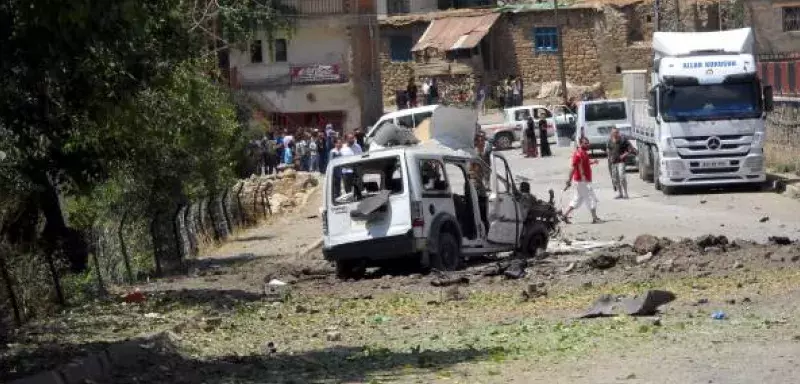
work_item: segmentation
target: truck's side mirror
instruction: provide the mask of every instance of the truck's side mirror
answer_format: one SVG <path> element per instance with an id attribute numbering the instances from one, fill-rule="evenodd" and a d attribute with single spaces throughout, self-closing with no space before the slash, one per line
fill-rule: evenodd
<path id="1" fill-rule="evenodd" d="M 763 86 L 763 90 L 764 110 L 766 112 L 771 112 L 774 110 L 774 106 L 773 89 L 771 85 Z"/>

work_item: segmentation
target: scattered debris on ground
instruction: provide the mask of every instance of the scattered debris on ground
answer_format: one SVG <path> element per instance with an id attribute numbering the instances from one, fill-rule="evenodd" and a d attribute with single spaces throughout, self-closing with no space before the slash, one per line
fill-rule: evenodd
<path id="1" fill-rule="evenodd" d="M 580 318 L 589 318 L 615 316 L 620 314 L 624 313 L 630 316 L 652 316 L 658 313 L 660 307 L 675 300 L 676 296 L 672 292 L 660 290 L 651 290 L 642 296 L 627 297 L 621 296 L 615 296 L 608 294 L 601 295 L 586 311 Z M 620 313 L 617 309 L 624 310 Z"/>

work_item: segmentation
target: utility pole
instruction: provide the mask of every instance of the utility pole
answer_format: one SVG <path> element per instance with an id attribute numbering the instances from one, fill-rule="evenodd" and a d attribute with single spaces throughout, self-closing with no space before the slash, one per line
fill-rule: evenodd
<path id="1" fill-rule="evenodd" d="M 562 35 L 562 28 L 559 22 L 558 11 L 558 0 L 553 0 L 554 10 L 554 20 L 557 30 L 557 34 L 558 52 L 557 50 L 561 85 L 563 100 L 563 104 L 567 105 L 569 100 L 565 70 L 564 59 Z"/>
<path id="2" fill-rule="evenodd" d="M 655 0 L 654 3 L 654 31 L 660 31 L 660 0 Z"/>

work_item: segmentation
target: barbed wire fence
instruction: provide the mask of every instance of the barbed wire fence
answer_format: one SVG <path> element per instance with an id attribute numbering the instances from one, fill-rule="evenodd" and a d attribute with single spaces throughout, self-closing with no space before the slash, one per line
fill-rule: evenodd
<path id="1" fill-rule="evenodd" d="M 178 203 L 149 215 L 138 215 L 127 209 L 108 210 L 102 213 L 87 236 L 90 252 L 87 271 L 82 274 L 59 274 L 59 278 L 68 302 L 75 303 L 106 295 L 110 285 L 127 285 L 153 277 L 187 272 L 193 259 L 206 248 L 219 244 L 232 236 L 239 230 L 254 226 L 272 215 L 270 201 L 273 189 L 273 179 L 262 176 L 236 182 L 216 195 L 183 204 Z M 29 250 L 16 249 L 0 243 L 0 332 L 0 339 L 5 335 L 4 329 L 10 329 L 11 324 L 19 325 L 27 320 L 50 312 L 56 308 L 53 299 L 55 290 L 52 277 L 42 254 Z M 57 268 L 62 271 L 67 267 L 61 260 Z"/>

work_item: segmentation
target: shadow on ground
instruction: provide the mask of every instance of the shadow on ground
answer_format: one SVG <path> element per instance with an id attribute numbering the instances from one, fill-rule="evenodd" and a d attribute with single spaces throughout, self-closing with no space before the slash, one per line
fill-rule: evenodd
<path id="1" fill-rule="evenodd" d="M 367 382 L 374 378 L 383 381 L 409 374 L 444 368 L 460 363 L 482 359 L 490 355 L 491 351 L 467 349 L 440 351 L 421 351 L 396 352 L 385 350 L 366 350 L 360 347 L 332 347 L 293 354 L 280 352 L 271 354 L 267 351 L 262 355 L 240 356 L 226 356 L 211 360 L 199 360 L 187 357 L 175 351 L 161 351 L 139 360 L 137 365 L 116 374 L 113 383 L 171 382 L 180 383 L 226 383 L 230 382 L 245 383 L 309 383 L 350 381 L 357 382 Z"/>
<path id="2" fill-rule="evenodd" d="M 466 362 L 486 359 L 497 351 L 490 349 L 460 349 L 436 351 L 420 351 L 413 348 L 402 352 L 362 347 L 338 346 L 296 353 L 271 351 L 265 346 L 263 354 L 242 356 L 231 355 L 208 359 L 199 359 L 188 356 L 173 342 L 156 342 L 142 348 L 133 356 L 126 357 L 123 361 L 115 361 L 111 378 L 93 382 L 102 383 L 286 383 L 368 382 L 373 379 L 390 380 L 411 374 L 422 374 Z M 57 357 L 66 362 L 71 354 L 80 357 L 106 349 L 112 351 L 125 341 L 117 343 L 76 345 L 50 345 L 18 355 L 12 362 L 25 364 L 40 361 L 47 356 L 51 362 Z M 42 365 L 32 372 L 30 364 L 27 369 L 2 362 L 2 372 L 9 381 L 57 367 Z M 143 346 L 149 343 L 143 339 L 138 339 Z M 26 374 L 15 374 L 25 370 Z"/>

